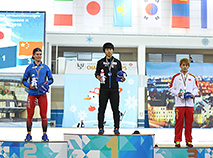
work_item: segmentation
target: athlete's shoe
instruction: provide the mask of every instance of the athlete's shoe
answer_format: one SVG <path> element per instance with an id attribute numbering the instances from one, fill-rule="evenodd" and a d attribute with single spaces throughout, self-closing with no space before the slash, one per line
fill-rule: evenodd
<path id="1" fill-rule="evenodd" d="M 32 136 L 28 133 L 25 139 L 25 142 L 29 142 L 32 141 Z"/>
<path id="2" fill-rule="evenodd" d="M 98 134 L 99 135 L 103 135 L 104 134 L 104 130 L 101 128 L 100 127 Z"/>
<path id="3" fill-rule="evenodd" d="M 181 141 L 177 141 L 176 143 L 175 141 L 175 147 L 180 148 L 181 147 L 180 142 Z"/>
<path id="4" fill-rule="evenodd" d="M 44 134 L 42 137 L 42 141 L 46 142 L 50 142 L 49 141 L 47 134 Z"/>
<path id="5" fill-rule="evenodd" d="M 117 128 L 114 129 L 114 134 L 116 135 L 120 135 L 119 129 Z"/>
<path id="6" fill-rule="evenodd" d="M 193 148 L 193 146 L 191 142 L 187 142 L 189 143 L 186 143 L 186 146 L 190 148 Z"/>

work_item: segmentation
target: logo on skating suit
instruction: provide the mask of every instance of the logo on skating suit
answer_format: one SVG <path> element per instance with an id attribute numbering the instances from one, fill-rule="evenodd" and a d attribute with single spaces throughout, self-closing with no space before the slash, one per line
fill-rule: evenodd
<path id="1" fill-rule="evenodd" d="M 80 70 L 84 69 L 85 68 L 85 64 L 83 63 L 77 63 L 76 66 L 77 69 Z"/>

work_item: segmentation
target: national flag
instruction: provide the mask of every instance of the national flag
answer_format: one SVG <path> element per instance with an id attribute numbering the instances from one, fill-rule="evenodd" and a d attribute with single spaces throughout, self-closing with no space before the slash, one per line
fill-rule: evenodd
<path id="1" fill-rule="evenodd" d="M 103 25 L 103 0 L 84 0 L 84 24 L 86 25 L 99 26 Z"/>
<path id="2" fill-rule="evenodd" d="M 4 46 L 8 43 L 12 42 L 11 41 L 12 31 L 12 29 L 8 28 L 0 28 L 0 46 L 3 45 L 4 42 Z"/>
<path id="3" fill-rule="evenodd" d="M 42 49 L 43 43 L 43 42 L 26 41 L 20 41 L 19 44 L 19 55 L 32 56 L 33 50 L 33 49 L 38 48 Z"/>
<path id="4" fill-rule="evenodd" d="M 201 0 L 201 28 L 213 28 L 213 0 Z"/>
<path id="5" fill-rule="evenodd" d="M 145 0 L 147 1 L 143 1 L 143 25 L 146 27 L 160 27 L 161 25 L 161 0 Z"/>
<path id="6" fill-rule="evenodd" d="M 57 26 L 72 26 L 73 24 L 73 0 L 54 0 L 54 25 Z"/>
<path id="7" fill-rule="evenodd" d="M 189 0 L 172 0 L 172 28 L 190 28 L 190 4 Z"/>
<path id="8" fill-rule="evenodd" d="M 113 13 L 113 26 L 116 27 L 131 27 L 132 25 L 132 0 L 114 0 Z"/>

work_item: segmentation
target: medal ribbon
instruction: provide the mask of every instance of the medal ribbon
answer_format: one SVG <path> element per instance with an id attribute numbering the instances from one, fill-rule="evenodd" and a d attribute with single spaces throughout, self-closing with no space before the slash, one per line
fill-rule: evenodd
<path id="1" fill-rule="evenodd" d="M 111 64 L 108 62 L 107 57 L 106 60 L 108 66 L 109 72 L 111 72 L 112 64 L 114 60 L 114 58 L 112 59 Z"/>
<path id="2" fill-rule="evenodd" d="M 181 74 L 184 85 L 184 89 L 186 92 L 186 82 L 188 75 L 188 74 L 187 72 L 185 79 L 182 73 Z"/>
<path id="3" fill-rule="evenodd" d="M 42 63 L 38 71 L 37 70 L 35 67 L 34 63 L 33 62 L 33 66 L 35 70 L 37 73 L 37 77 L 39 77 L 39 73 L 42 67 Z"/>

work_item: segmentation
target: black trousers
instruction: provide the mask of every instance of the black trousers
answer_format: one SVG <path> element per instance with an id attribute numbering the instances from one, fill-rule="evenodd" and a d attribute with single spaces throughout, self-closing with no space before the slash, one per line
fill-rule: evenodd
<path id="1" fill-rule="evenodd" d="M 120 115 L 119 108 L 119 94 L 118 89 L 102 89 L 101 87 L 100 91 L 99 100 L 98 117 L 98 126 L 99 128 L 103 128 L 104 119 L 105 115 L 106 106 L 107 106 L 108 99 L 110 100 L 111 108 L 113 112 L 114 124 L 114 128 L 119 128 Z"/>

